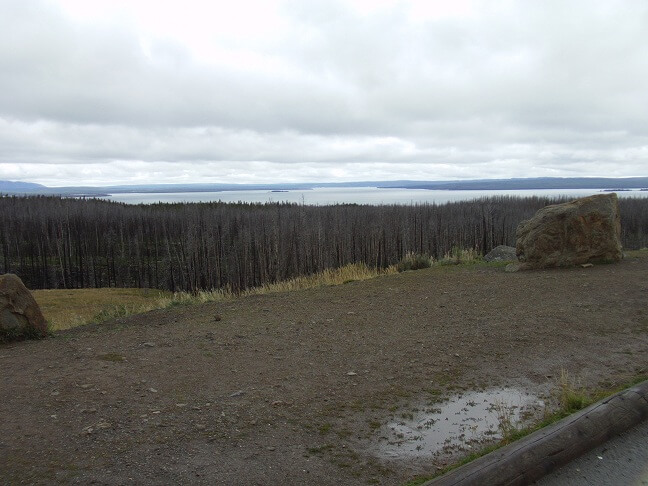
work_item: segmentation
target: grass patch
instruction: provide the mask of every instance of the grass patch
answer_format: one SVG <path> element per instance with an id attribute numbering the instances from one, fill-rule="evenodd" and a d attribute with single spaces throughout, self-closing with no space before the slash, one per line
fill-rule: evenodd
<path id="1" fill-rule="evenodd" d="M 159 309 L 210 302 L 228 301 L 241 297 L 324 287 L 371 279 L 382 275 L 398 273 L 394 266 L 384 269 L 373 269 L 364 264 L 351 264 L 340 268 L 326 270 L 316 274 L 294 278 L 289 280 L 268 284 L 237 293 L 228 288 L 207 291 L 174 293 L 152 289 L 108 288 L 34 290 L 32 293 L 47 320 L 52 331 L 63 330 L 86 324 L 104 321 Z"/>
<path id="2" fill-rule="evenodd" d="M 636 257 L 634 258 L 648 257 L 648 248 L 641 248 L 643 249 L 635 250 L 628 250 L 624 251 L 624 252 L 627 257 Z"/>
<path id="3" fill-rule="evenodd" d="M 308 453 L 313 455 L 317 454 L 321 454 L 331 450 L 335 448 L 333 444 L 325 444 L 320 446 L 309 448 L 307 450 Z"/>
<path id="4" fill-rule="evenodd" d="M 428 255 L 409 252 L 401 260 L 396 266 L 396 270 L 399 272 L 422 269 L 431 267 L 435 260 Z"/>
<path id="5" fill-rule="evenodd" d="M 350 264 L 340 268 L 328 269 L 319 273 L 268 284 L 236 293 L 229 288 L 192 292 L 178 292 L 174 293 L 152 289 L 117 288 L 36 290 L 32 292 L 48 322 L 51 331 L 63 330 L 83 325 L 160 309 L 211 302 L 224 302 L 247 296 L 296 291 L 344 284 L 371 279 L 384 275 L 389 275 L 404 271 L 443 266 L 482 263 L 481 258 L 474 249 L 465 250 L 456 247 L 442 260 L 437 262 L 427 255 L 409 253 L 397 264 L 384 269 L 371 268 L 362 263 Z"/>
<path id="6" fill-rule="evenodd" d="M 443 259 L 439 261 L 439 264 L 444 265 L 475 264 L 483 261 L 482 256 L 474 249 L 464 249 L 454 246 L 449 252 L 445 254 Z"/>
<path id="7" fill-rule="evenodd" d="M 98 322 L 117 317 L 121 317 L 158 308 L 160 299 L 172 294 L 163 291 L 147 289 L 113 288 L 92 288 L 90 289 L 73 289 L 33 290 L 32 294 L 39 305 L 52 331 L 66 329 L 93 322 Z"/>
<path id="8" fill-rule="evenodd" d="M 43 332 L 31 326 L 27 326 L 23 328 L 0 329 L 0 343 L 13 342 L 26 340 L 41 339 L 46 337 L 52 332 L 48 323 L 47 329 Z"/>
<path id="9" fill-rule="evenodd" d="M 372 279 L 382 275 L 393 274 L 397 272 L 396 267 L 390 267 L 386 269 L 377 269 L 371 268 L 361 262 L 358 264 L 351 264 L 335 269 L 328 269 L 319 273 L 268 284 L 262 286 L 249 289 L 239 293 L 235 293 L 229 288 L 194 292 L 179 292 L 162 299 L 160 307 L 164 308 L 179 305 L 187 305 L 210 302 L 227 301 L 242 297 L 294 291 L 346 284 L 357 281 Z"/>
<path id="10" fill-rule="evenodd" d="M 318 430 L 320 435 L 325 435 L 329 433 L 332 427 L 331 424 L 327 423 L 322 425 L 321 425 Z"/>

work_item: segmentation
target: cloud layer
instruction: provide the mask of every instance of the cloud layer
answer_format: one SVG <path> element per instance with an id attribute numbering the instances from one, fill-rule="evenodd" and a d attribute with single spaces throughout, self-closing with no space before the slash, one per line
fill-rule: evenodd
<path id="1" fill-rule="evenodd" d="M 244 2 L 237 11 L 206 10 L 212 2 L 189 1 L 180 12 L 142 2 L 112 2 L 113 8 L 82 9 L 72 1 L 5 0 L 0 6 L 0 177 L 55 185 L 160 182 L 267 182 L 312 180 L 423 179 L 554 176 L 646 176 L 648 165 L 648 89 L 648 5 L 639 1 L 456 2 L 451 10 L 441 2 L 356 1 Z"/>

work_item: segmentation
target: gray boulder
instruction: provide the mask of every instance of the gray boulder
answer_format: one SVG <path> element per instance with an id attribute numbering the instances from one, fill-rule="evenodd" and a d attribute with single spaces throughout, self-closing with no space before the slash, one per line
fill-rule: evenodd
<path id="1" fill-rule="evenodd" d="M 484 260 L 488 262 L 497 262 L 510 261 L 512 262 L 517 261 L 516 248 L 514 247 L 503 245 L 499 245 L 491 250 L 488 254 L 484 256 Z"/>
<path id="2" fill-rule="evenodd" d="M 548 206 L 538 211 L 532 219 L 519 223 L 516 233 L 516 253 L 523 269 L 572 266 L 587 263 L 620 261 L 623 257 L 620 236 L 620 218 L 617 194 L 612 193 L 583 198 L 562 204 Z"/>
<path id="3" fill-rule="evenodd" d="M 47 333 L 47 325 L 44 316 L 29 290 L 24 285 L 20 278 L 13 274 L 0 275 L 0 341 L 4 341 L 36 337 L 44 337 Z"/>

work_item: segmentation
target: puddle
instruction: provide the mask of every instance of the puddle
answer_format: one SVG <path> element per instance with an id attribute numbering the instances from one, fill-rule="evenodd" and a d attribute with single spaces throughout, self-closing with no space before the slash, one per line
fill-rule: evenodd
<path id="1" fill-rule="evenodd" d="M 544 401 L 537 396 L 514 388 L 501 388 L 479 392 L 468 392 L 457 395 L 444 402 L 432 405 L 403 409 L 395 412 L 393 420 L 381 429 L 381 435 L 378 451 L 379 455 L 386 458 L 425 457 L 447 455 L 469 450 L 482 443 L 502 438 L 502 428 L 523 425 L 540 416 L 544 409 Z"/>

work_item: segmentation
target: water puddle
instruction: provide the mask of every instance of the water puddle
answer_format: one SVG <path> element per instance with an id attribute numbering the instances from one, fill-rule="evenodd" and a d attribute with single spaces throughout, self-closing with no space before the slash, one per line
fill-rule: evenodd
<path id="1" fill-rule="evenodd" d="M 395 412 L 393 419 L 382 428 L 378 454 L 384 458 L 424 457 L 450 455 L 463 451 L 468 451 L 482 443 L 501 439 L 505 433 L 540 416 L 544 409 L 544 401 L 537 396 L 514 388 L 500 388 L 477 392 L 467 392 L 453 396 L 447 401 L 432 405 L 403 409 Z"/>

